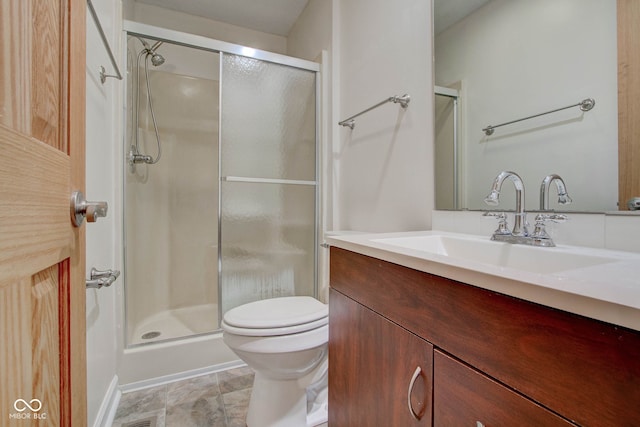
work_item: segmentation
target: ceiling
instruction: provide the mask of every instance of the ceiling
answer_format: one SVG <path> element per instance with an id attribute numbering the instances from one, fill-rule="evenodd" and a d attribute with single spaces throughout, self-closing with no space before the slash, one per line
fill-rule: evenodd
<path id="1" fill-rule="evenodd" d="M 242 27 L 287 37 L 294 24 L 310 0 L 170 0 L 133 0 L 138 2 L 153 5 Z M 491 0 L 434 0 L 435 5 L 434 9 L 435 35 L 472 13 Z"/>
<path id="2" fill-rule="evenodd" d="M 434 0 L 434 34 L 438 34 L 452 25 L 463 19 L 490 1 L 491 0 Z"/>
<path id="3" fill-rule="evenodd" d="M 309 0 L 185 0 L 135 0 L 138 2 L 157 6 L 238 26 L 281 36 L 287 36 L 296 21 L 306 6 Z"/>

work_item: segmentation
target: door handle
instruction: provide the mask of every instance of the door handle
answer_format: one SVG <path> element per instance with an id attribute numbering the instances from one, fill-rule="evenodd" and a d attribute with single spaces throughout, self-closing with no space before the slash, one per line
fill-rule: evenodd
<path id="1" fill-rule="evenodd" d="M 75 226 L 80 228 L 86 216 L 88 222 L 95 222 L 100 217 L 106 217 L 108 209 L 108 203 L 105 201 L 87 201 L 84 197 L 83 193 L 79 191 L 75 191 L 72 195 L 71 200 L 71 218 L 74 225 Z"/>

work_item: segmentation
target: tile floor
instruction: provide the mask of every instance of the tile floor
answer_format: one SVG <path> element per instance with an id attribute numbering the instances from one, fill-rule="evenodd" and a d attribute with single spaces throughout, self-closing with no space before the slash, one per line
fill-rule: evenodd
<path id="1" fill-rule="evenodd" d="M 245 420 L 253 382 L 253 371 L 246 366 L 179 381 L 142 390 L 124 393 L 121 398 L 112 427 L 246 427 Z M 327 427 L 326 423 L 317 427 Z M 153 420 L 149 423 L 144 421 Z"/>
<path id="2" fill-rule="evenodd" d="M 113 427 L 147 426 L 152 427 L 246 427 L 245 418 L 253 381 L 253 373 L 250 368 L 242 367 L 179 381 L 142 390 L 124 393 L 121 398 L 114 420 Z M 154 419 L 156 424 L 143 422 L 148 419 Z"/>

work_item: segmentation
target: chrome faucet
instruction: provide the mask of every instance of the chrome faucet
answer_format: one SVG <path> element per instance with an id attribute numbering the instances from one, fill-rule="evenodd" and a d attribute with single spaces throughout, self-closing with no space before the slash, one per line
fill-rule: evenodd
<path id="1" fill-rule="evenodd" d="M 563 204 L 568 204 L 572 203 L 572 199 L 568 195 L 565 184 L 563 180 L 559 175 L 555 174 L 550 174 L 545 177 L 542 182 L 540 189 L 540 210 L 545 211 L 549 210 L 549 188 L 551 183 L 555 181 L 558 197 L 558 203 Z"/>
<path id="2" fill-rule="evenodd" d="M 514 172 L 508 171 L 503 171 L 498 174 L 493 183 L 491 191 L 484 201 L 487 205 L 497 206 L 499 203 L 499 197 L 502 185 L 505 179 L 509 178 L 514 184 L 516 192 L 516 201 L 514 225 L 510 236 L 522 237 L 527 236 L 528 232 L 526 222 L 526 213 L 524 209 L 524 194 L 525 194 L 523 182 L 519 175 Z"/>
<path id="3" fill-rule="evenodd" d="M 513 182 L 516 190 L 516 198 L 515 219 L 513 229 L 509 231 L 505 213 L 485 212 L 482 216 L 493 216 L 498 218 L 499 224 L 492 236 L 491 240 L 509 243 L 548 247 L 553 247 L 555 244 L 545 229 L 545 221 L 563 222 L 568 218 L 564 215 L 558 214 L 538 214 L 535 219 L 535 225 L 533 233 L 528 232 L 526 218 L 526 212 L 524 208 L 524 184 L 519 175 L 510 171 L 503 171 L 498 174 L 493 183 L 491 191 L 484 201 L 489 205 L 499 205 L 499 197 L 503 182 L 508 178 Z M 561 203 L 570 203 L 571 200 L 566 193 L 566 189 L 562 180 L 559 176 L 554 174 L 546 177 L 543 182 L 543 189 L 541 189 L 541 204 L 546 197 L 542 198 L 542 191 L 547 195 L 549 186 L 552 181 L 556 181 L 559 197 L 563 197 Z"/>

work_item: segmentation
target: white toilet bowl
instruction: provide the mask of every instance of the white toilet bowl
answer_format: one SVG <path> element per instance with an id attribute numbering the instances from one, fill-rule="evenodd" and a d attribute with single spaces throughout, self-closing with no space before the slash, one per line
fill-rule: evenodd
<path id="1" fill-rule="evenodd" d="M 248 427 L 290 427 L 313 426 L 326 421 L 326 391 L 328 332 L 328 306 L 310 297 L 284 297 L 258 301 L 243 305 L 230 310 L 225 314 L 222 325 L 224 342 L 250 367 L 256 372 L 246 421 Z M 308 394 L 313 401 L 308 402 Z"/>

